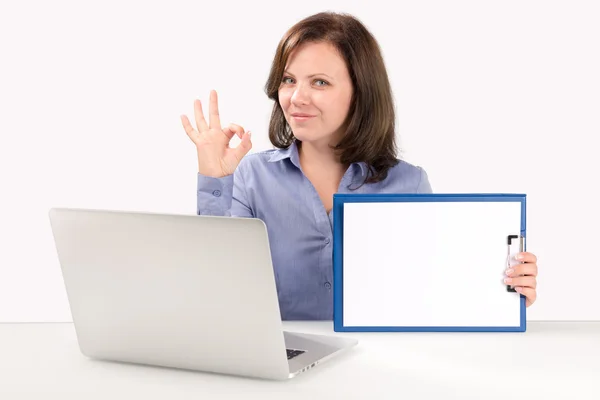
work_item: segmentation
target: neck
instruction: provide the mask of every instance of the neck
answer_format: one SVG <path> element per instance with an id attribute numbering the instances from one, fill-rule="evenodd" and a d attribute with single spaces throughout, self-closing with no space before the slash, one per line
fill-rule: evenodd
<path id="1" fill-rule="evenodd" d="M 329 146 L 328 144 L 319 144 L 308 142 L 299 142 L 298 148 L 300 163 L 303 169 L 313 171 L 321 171 L 324 175 L 328 175 L 332 174 L 341 177 L 347 168 L 340 162 L 339 158 Z"/>

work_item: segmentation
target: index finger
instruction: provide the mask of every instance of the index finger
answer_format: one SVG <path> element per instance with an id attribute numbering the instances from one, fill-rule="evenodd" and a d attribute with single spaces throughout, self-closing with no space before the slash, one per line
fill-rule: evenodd
<path id="1" fill-rule="evenodd" d="M 229 130 L 233 132 L 241 139 L 243 138 L 243 135 L 245 132 L 244 128 L 242 126 L 232 123 L 228 126 Z"/>
<path id="2" fill-rule="evenodd" d="M 522 252 L 516 255 L 516 259 L 521 262 L 531 263 L 535 263 L 537 262 L 537 258 L 534 254 L 527 252 Z"/>
<path id="3" fill-rule="evenodd" d="M 209 126 L 212 130 L 214 128 L 221 129 L 220 125 L 220 121 L 218 105 L 218 98 L 217 94 L 215 90 L 211 90 L 210 94 L 209 113 Z"/>

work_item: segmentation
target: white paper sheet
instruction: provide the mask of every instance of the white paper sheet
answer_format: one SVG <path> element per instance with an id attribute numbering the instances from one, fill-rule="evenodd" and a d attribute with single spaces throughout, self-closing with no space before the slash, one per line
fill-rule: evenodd
<path id="1" fill-rule="evenodd" d="M 507 253 L 507 235 L 520 233 L 521 219 L 521 204 L 517 202 L 413 202 L 345 203 L 343 227 L 343 325 L 348 326 L 381 327 L 520 327 L 520 294 L 506 291 L 505 276 Z"/>

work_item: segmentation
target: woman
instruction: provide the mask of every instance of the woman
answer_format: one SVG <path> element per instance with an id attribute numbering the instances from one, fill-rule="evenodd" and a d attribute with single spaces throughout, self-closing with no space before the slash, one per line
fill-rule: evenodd
<path id="1" fill-rule="evenodd" d="M 209 106 L 209 123 L 205 120 L 201 103 L 196 99 L 194 106 L 197 131 L 193 128 L 186 116 L 181 117 L 185 131 L 198 149 L 198 214 L 255 217 L 264 221 L 268 230 L 282 318 L 312 320 L 333 319 L 332 278 L 332 206 L 334 193 L 430 193 L 432 189 L 425 170 L 397 158 L 395 138 L 395 115 L 390 84 L 378 44 L 368 30 L 355 18 L 346 14 L 320 13 L 300 21 L 287 32 L 279 43 L 265 89 L 268 96 L 274 103 L 269 129 L 269 138 L 275 149 L 247 155 L 252 146 L 250 132 L 235 124 L 222 129 L 219 118 L 217 93 L 211 90 Z M 522 264 L 515 268 L 511 284 L 527 298 L 527 307 L 535 301 L 537 268 L 535 255 L 523 252 Z M 237 148 L 228 148 L 229 141 L 235 134 L 242 139 Z"/>

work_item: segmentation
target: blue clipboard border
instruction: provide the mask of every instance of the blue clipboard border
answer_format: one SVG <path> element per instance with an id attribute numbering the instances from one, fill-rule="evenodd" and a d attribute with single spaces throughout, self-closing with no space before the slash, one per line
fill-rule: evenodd
<path id="1" fill-rule="evenodd" d="M 339 332 L 526 332 L 526 299 L 524 295 L 520 295 L 521 311 L 520 326 L 514 327 L 432 327 L 368 326 L 343 326 L 343 215 L 345 203 L 386 202 L 479 202 L 483 201 L 500 202 L 521 202 L 521 235 L 526 238 L 526 194 L 485 194 L 481 193 L 463 194 L 367 194 L 352 193 L 350 194 L 334 194 L 333 201 L 333 271 L 334 331 Z M 525 241 L 524 250 L 526 251 L 527 241 Z"/>

